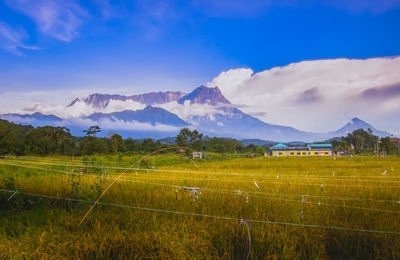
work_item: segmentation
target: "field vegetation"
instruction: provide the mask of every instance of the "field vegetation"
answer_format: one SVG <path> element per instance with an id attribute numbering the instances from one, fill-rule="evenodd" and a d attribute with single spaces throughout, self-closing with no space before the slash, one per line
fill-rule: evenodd
<path id="1" fill-rule="evenodd" d="M 207 159 L 192 159 L 171 149 L 168 153 L 147 155 L 58 156 L 7 156 L 0 159 L 0 259 L 40 258 L 67 259 L 108 258 L 196 258 L 221 259 L 295 259 L 400 259 L 400 158 L 364 156 L 344 157 L 271 158 L 265 157 L 249 158 L 245 155 L 209 153 Z M 119 175 L 119 180 L 108 190 L 84 221 L 79 224 L 93 203 Z"/>

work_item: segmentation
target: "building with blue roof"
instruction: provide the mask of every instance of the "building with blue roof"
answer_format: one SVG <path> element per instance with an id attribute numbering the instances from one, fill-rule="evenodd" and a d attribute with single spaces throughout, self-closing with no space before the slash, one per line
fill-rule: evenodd
<path id="1" fill-rule="evenodd" d="M 282 143 L 278 143 L 270 148 L 270 151 L 265 154 L 267 156 L 277 156 L 275 157 L 284 156 L 331 156 L 332 154 L 332 145 L 330 144 L 308 144 L 305 146 L 293 146 L 289 147 L 288 145 Z"/>

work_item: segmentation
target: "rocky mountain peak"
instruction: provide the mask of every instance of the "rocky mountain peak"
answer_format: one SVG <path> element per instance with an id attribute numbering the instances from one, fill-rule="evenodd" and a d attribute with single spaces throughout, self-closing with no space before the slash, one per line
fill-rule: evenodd
<path id="1" fill-rule="evenodd" d="M 182 104 L 186 101 L 190 101 L 191 104 L 206 104 L 210 105 L 215 106 L 219 104 L 231 104 L 222 94 L 219 88 L 218 87 L 210 88 L 202 85 L 184 97 L 179 100 L 179 103 Z"/>
<path id="2" fill-rule="evenodd" d="M 67 106 L 70 107 L 76 104 L 76 103 L 80 101 L 80 99 L 78 98 L 76 98 Z"/>
<path id="3" fill-rule="evenodd" d="M 115 95 L 103 94 L 97 93 L 91 94 L 82 100 L 86 103 L 86 104 L 100 110 L 107 107 L 111 100 L 126 101 L 130 100 L 141 103 L 147 105 L 162 104 L 167 103 L 173 101 L 177 101 L 186 95 L 185 93 L 179 91 L 175 92 L 171 91 L 164 92 L 152 92 L 143 94 L 127 96 L 121 95 Z M 68 106 L 72 106 L 81 100 L 77 98 Z"/>
<path id="4" fill-rule="evenodd" d="M 381 137 L 390 136 L 390 134 L 384 131 L 380 131 L 375 129 L 372 125 L 356 117 L 354 117 L 343 127 L 333 133 L 334 136 L 345 136 L 349 133 L 351 133 L 356 130 L 361 129 L 368 131 L 368 129 L 371 129 L 373 134 L 378 136 Z"/>
<path id="5" fill-rule="evenodd" d="M 85 98 L 84 101 L 87 104 L 92 106 L 96 108 L 106 108 L 109 102 L 111 98 L 112 100 L 112 96 L 110 95 L 95 93 L 94 93 Z"/>
<path id="6" fill-rule="evenodd" d="M 356 117 L 355 117 L 351 119 L 350 122 L 347 123 L 345 127 L 346 128 L 353 130 L 353 131 L 359 129 L 366 129 L 371 128 L 373 130 L 374 128 L 368 123 Z"/>

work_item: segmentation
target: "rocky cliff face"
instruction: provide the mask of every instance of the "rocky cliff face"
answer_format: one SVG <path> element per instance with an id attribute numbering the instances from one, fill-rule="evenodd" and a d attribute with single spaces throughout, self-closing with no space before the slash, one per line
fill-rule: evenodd
<path id="1" fill-rule="evenodd" d="M 219 104 L 230 104 L 230 103 L 222 94 L 219 88 L 217 87 L 213 88 L 209 88 L 204 86 L 201 86 L 197 88 L 194 91 L 180 99 L 178 103 L 182 104 L 186 101 L 189 101 L 191 105 L 192 104 L 206 104 L 210 105 L 215 106 Z"/>
<path id="2" fill-rule="evenodd" d="M 107 107 L 111 100 L 126 101 L 130 100 L 141 103 L 147 105 L 161 104 L 173 101 L 177 101 L 186 95 L 182 92 L 176 92 L 169 91 L 165 92 L 153 92 L 144 94 L 127 96 L 122 95 L 118 95 L 100 94 L 98 93 L 92 94 L 82 100 L 87 104 L 97 109 L 103 109 Z M 69 106 L 74 105 L 81 100 L 77 97 Z"/>

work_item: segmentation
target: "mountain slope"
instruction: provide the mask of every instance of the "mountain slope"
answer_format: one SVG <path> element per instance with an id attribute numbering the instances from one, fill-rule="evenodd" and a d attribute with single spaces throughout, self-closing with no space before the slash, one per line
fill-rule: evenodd
<path id="1" fill-rule="evenodd" d="M 161 92 L 130 96 L 99 94 L 93 94 L 83 99 L 75 99 L 66 109 L 74 110 L 75 115 L 63 118 L 39 113 L 28 115 L 10 114 L 0 115 L 0 118 L 18 123 L 27 123 L 35 126 L 50 125 L 62 125 L 70 128 L 72 133 L 76 135 L 82 135 L 82 130 L 92 125 L 98 125 L 105 131 L 121 133 L 124 137 L 145 138 L 159 138 L 173 136 L 183 127 L 195 128 L 206 135 L 213 136 L 228 137 L 240 139 L 254 139 L 289 142 L 294 141 L 310 142 L 326 140 L 333 137 L 343 136 L 358 129 L 371 129 L 373 133 L 381 137 L 391 135 L 386 132 L 377 130 L 369 124 L 357 118 L 353 118 L 348 124 L 334 132 L 324 133 L 314 133 L 301 131 L 292 127 L 269 124 L 243 112 L 230 103 L 217 87 L 212 88 L 201 86 L 186 95 L 182 92 Z M 152 102 L 156 105 L 144 105 Z"/>
<path id="2" fill-rule="evenodd" d="M 222 94 L 218 87 L 211 88 L 203 86 L 200 86 L 180 100 L 179 103 L 184 104 L 186 108 L 188 100 L 191 107 L 195 108 L 199 105 L 210 108 L 208 113 L 199 115 L 193 112 L 193 115 L 189 115 L 185 120 L 202 132 L 209 135 L 231 137 L 242 139 L 262 139 L 286 141 L 299 140 L 311 140 L 316 134 L 307 133 L 290 127 L 269 124 L 249 115 L 234 107 Z"/>
<path id="3" fill-rule="evenodd" d="M 210 116 L 193 116 L 190 121 L 200 131 L 210 135 L 232 137 L 240 139 L 260 139 L 267 140 L 290 141 L 310 141 L 314 139 L 318 139 L 322 136 L 321 134 L 304 132 L 291 127 L 286 126 L 274 125 L 266 123 L 256 118 L 246 114 L 236 108 L 232 108 Z"/>
<path id="4" fill-rule="evenodd" d="M 206 104 L 214 106 L 221 104 L 231 104 L 222 94 L 219 88 L 218 87 L 212 88 L 207 87 L 203 86 L 200 86 L 193 91 L 187 95 L 181 98 L 177 103 L 182 104 L 186 101 L 190 101 L 190 104 Z"/>
<path id="5" fill-rule="evenodd" d="M 103 109 L 107 107 L 111 100 L 123 101 L 127 101 L 129 100 L 141 103 L 147 105 L 160 104 L 178 100 L 185 96 L 185 93 L 179 92 L 165 91 L 167 92 L 154 92 L 137 95 L 126 96 L 122 95 L 118 95 L 100 94 L 98 93 L 92 94 L 82 100 L 86 103 L 86 104 L 98 109 Z M 72 106 L 81 100 L 77 98 L 68 106 Z"/>
<path id="6" fill-rule="evenodd" d="M 41 113 L 38 112 L 31 114 L 22 114 L 24 115 L 12 113 L 8 114 L 4 114 L 0 115 L 0 118 L 7 121 L 17 123 L 30 124 L 34 126 L 56 125 L 62 122 L 64 120 L 63 119 L 53 115 L 45 115 Z"/>
<path id="7" fill-rule="evenodd" d="M 373 134 L 382 137 L 390 136 L 391 134 L 387 132 L 383 131 L 377 130 L 370 124 L 356 117 L 352 119 L 343 127 L 334 132 L 331 132 L 328 134 L 330 138 L 333 137 L 341 136 L 345 136 L 349 133 L 351 133 L 356 130 L 361 129 L 368 131 L 368 129 L 371 129 Z"/>
<path id="8" fill-rule="evenodd" d="M 105 119 L 109 119 L 111 121 L 115 121 L 119 120 L 124 122 L 128 122 L 135 121 L 145 123 L 149 123 L 153 125 L 159 124 L 183 127 L 190 125 L 184 121 L 174 114 L 169 112 L 164 109 L 156 107 L 148 106 L 142 110 L 132 111 L 126 110 L 126 111 L 110 113 L 107 114 L 103 113 L 94 113 L 86 118 L 98 122 Z"/>

